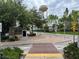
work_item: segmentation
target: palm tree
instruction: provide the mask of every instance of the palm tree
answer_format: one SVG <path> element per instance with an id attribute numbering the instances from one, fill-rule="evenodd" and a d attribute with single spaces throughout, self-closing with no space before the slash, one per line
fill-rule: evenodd
<path id="1" fill-rule="evenodd" d="M 73 10 L 71 16 L 72 14 L 72 24 L 71 22 L 73 32 L 74 32 L 73 38 L 73 42 L 75 42 L 75 33 L 77 26 L 77 20 L 78 16 L 77 12 Z"/>

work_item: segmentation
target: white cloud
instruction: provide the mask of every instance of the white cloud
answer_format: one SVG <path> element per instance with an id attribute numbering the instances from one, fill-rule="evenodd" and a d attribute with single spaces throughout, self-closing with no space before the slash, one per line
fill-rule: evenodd
<path id="1" fill-rule="evenodd" d="M 71 11 L 73 9 L 79 9 L 79 0 L 24 0 L 24 2 L 23 3 L 29 7 L 27 8 L 32 8 L 33 6 L 37 8 L 37 10 L 40 6 L 41 5 L 47 5 L 49 9 L 48 10 L 48 14 L 52 14 L 51 13 L 55 14 L 59 16 L 62 16 L 65 9 L 66 8 L 67 8 Z"/>

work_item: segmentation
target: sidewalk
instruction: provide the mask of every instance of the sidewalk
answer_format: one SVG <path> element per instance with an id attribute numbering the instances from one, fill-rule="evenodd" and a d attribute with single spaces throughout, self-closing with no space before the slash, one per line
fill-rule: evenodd
<path id="1" fill-rule="evenodd" d="M 23 37 L 19 38 L 22 39 L 20 41 L 10 42 L 4 42 L 0 43 L 1 44 L 3 45 L 1 46 L 6 46 L 19 45 L 24 45 L 36 43 L 55 43 L 59 42 L 72 41 L 73 37 L 71 35 L 67 35 L 65 36 L 61 35 L 49 34 L 43 33 L 34 37 Z"/>

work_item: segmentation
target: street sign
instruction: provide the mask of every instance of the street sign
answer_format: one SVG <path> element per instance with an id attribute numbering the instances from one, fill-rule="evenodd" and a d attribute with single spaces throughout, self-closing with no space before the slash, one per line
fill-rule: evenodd
<path id="1" fill-rule="evenodd" d="M 2 23 L 0 23 L 0 32 L 2 32 Z"/>

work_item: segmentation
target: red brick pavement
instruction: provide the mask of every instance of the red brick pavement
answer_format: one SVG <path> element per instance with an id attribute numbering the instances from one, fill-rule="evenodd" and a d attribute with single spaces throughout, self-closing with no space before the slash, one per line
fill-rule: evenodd
<path id="1" fill-rule="evenodd" d="M 33 54 L 31 53 L 37 53 L 37 54 L 41 53 L 45 54 L 43 53 L 59 53 L 52 43 L 40 43 L 36 44 L 33 44 L 33 45 L 29 52 L 29 53 Z"/>

